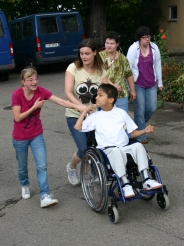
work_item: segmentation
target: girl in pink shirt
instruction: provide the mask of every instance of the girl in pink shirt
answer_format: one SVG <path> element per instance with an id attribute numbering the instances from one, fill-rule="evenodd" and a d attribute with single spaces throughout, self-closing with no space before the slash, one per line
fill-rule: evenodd
<path id="1" fill-rule="evenodd" d="M 58 200 L 53 198 L 50 194 L 48 183 L 47 162 L 47 157 L 45 141 L 44 142 L 42 123 L 40 117 L 40 113 L 41 109 L 44 104 L 44 100 L 48 100 L 52 102 L 68 108 L 75 108 L 81 112 L 87 107 L 81 104 L 79 105 L 74 104 L 64 100 L 54 95 L 48 90 L 42 87 L 38 86 L 38 76 L 37 72 L 33 67 L 22 69 L 21 75 L 22 87 L 15 90 L 12 94 L 12 108 L 14 119 L 14 125 L 12 135 L 13 140 L 12 140 L 15 150 L 16 154 L 16 158 L 18 162 L 18 176 L 20 184 L 22 188 L 22 199 L 29 199 L 31 196 L 29 188 L 29 181 L 27 165 L 28 155 L 28 147 L 30 146 L 33 154 L 36 165 L 38 183 L 40 189 L 41 207 L 45 207 L 57 204 Z"/>

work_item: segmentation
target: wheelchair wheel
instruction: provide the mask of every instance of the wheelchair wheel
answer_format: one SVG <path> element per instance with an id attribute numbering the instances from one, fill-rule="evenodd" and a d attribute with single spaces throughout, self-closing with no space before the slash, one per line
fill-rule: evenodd
<path id="1" fill-rule="evenodd" d="M 81 182 L 84 195 L 86 200 L 89 205 L 95 212 L 102 213 L 105 209 L 107 205 L 108 197 L 108 185 L 105 167 L 102 163 L 103 163 L 103 159 L 99 151 L 92 147 L 86 150 L 85 154 L 81 163 Z"/>
<path id="2" fill-rule="evenodd" d="M 109 205 L 108 208 L 108 215 L 110 220 L 115 224 L 119 222 L 119 215 L 118 210 L 115 205 Z"/>
<path id="3" fill-rule="evenodd" d="M 156 199 L 157 199 L 157 203 L 160 208 L 166 210 L 169 206 L 169 199 L 167 195 L 166 194 L 158 193 Z"/>

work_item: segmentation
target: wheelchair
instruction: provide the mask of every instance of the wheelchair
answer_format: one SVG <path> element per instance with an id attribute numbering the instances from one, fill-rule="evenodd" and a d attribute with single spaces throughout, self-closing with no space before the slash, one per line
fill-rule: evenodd
<path id="1" fill-rule="evenodd" d="M 132 186 L 136 196 L 131 198 L 125 198 L 123 192 L 121 179 L 114 173 L 112 169 L 108 159 L 106 155 L 102 150 L 95 147 L 94 131 L 92 134 L 92 140 L 93 144 L 86 149 L 84 156 L 81 162 L 81 166 L 80 171 L 82 188 L 84 196 L 88 204 L 96 213 L 101 213 L 107 208 L 108 198 L 111 198 L 111 202 L 108 206 L 108 215 L 110 220 L 115 224 L 119 222 L 119 216 L 117 202 L 125 203 L 136 199 L 143 199 L 147 201 L 151 200 L 156 196 L 157 203 L 160 208 L 164 210 L 169 207 L 169 203 L 168 192 L 164 184 L 162 188 L 154 190 L 143 190 L 142 181 L 142 177 L 139 172 L 137 164 L 134 161 L 131 155 L 127 153 L 127 162 L 126 166 L 127 174 L 127 178 Z M 162 182 L 159 172 L 156 166 L 154 166 L 151 159 L 147 152 L 149 171 L 149 177 L 156 180 L 160 183 Z M 129 144 L 133 144 L 136 140 L 130 138 Z"/>

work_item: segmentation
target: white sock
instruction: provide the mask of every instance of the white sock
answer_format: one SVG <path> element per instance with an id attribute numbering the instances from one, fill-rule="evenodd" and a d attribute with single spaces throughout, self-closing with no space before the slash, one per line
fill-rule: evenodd
<path id="1" fill-rule="evenodd" d="M 128 183 L 130 182 L 128 181 L 126 175 L 125 175 L 121 177 L 121 179 L 123 183 L 123 184 Z"/>
<path id="2" fill-rule="evenodd" d="M 148 178 L 148 171 L 149 170 L 145 169 L 141 171 L 143 181 L 144 180 L 147 178 Z"/>

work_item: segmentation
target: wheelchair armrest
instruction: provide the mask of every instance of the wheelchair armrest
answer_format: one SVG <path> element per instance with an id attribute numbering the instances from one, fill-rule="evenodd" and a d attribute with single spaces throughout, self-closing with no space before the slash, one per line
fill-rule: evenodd
<path id="1" fill-rule="evenodd" d="M 87 132 L 87 147 L 93 146 L 96 147 L 97 145 L 97 143 L 95 137 L 95 131 L 93 130 L 94 131 Z"/>
<path id="2" fill-rule="evenodd" d="M 137 142 L 140 143 L 137 139 L 133 138 L 129 138 L 129 142 L 128 145 L 130 145 Z"/>

